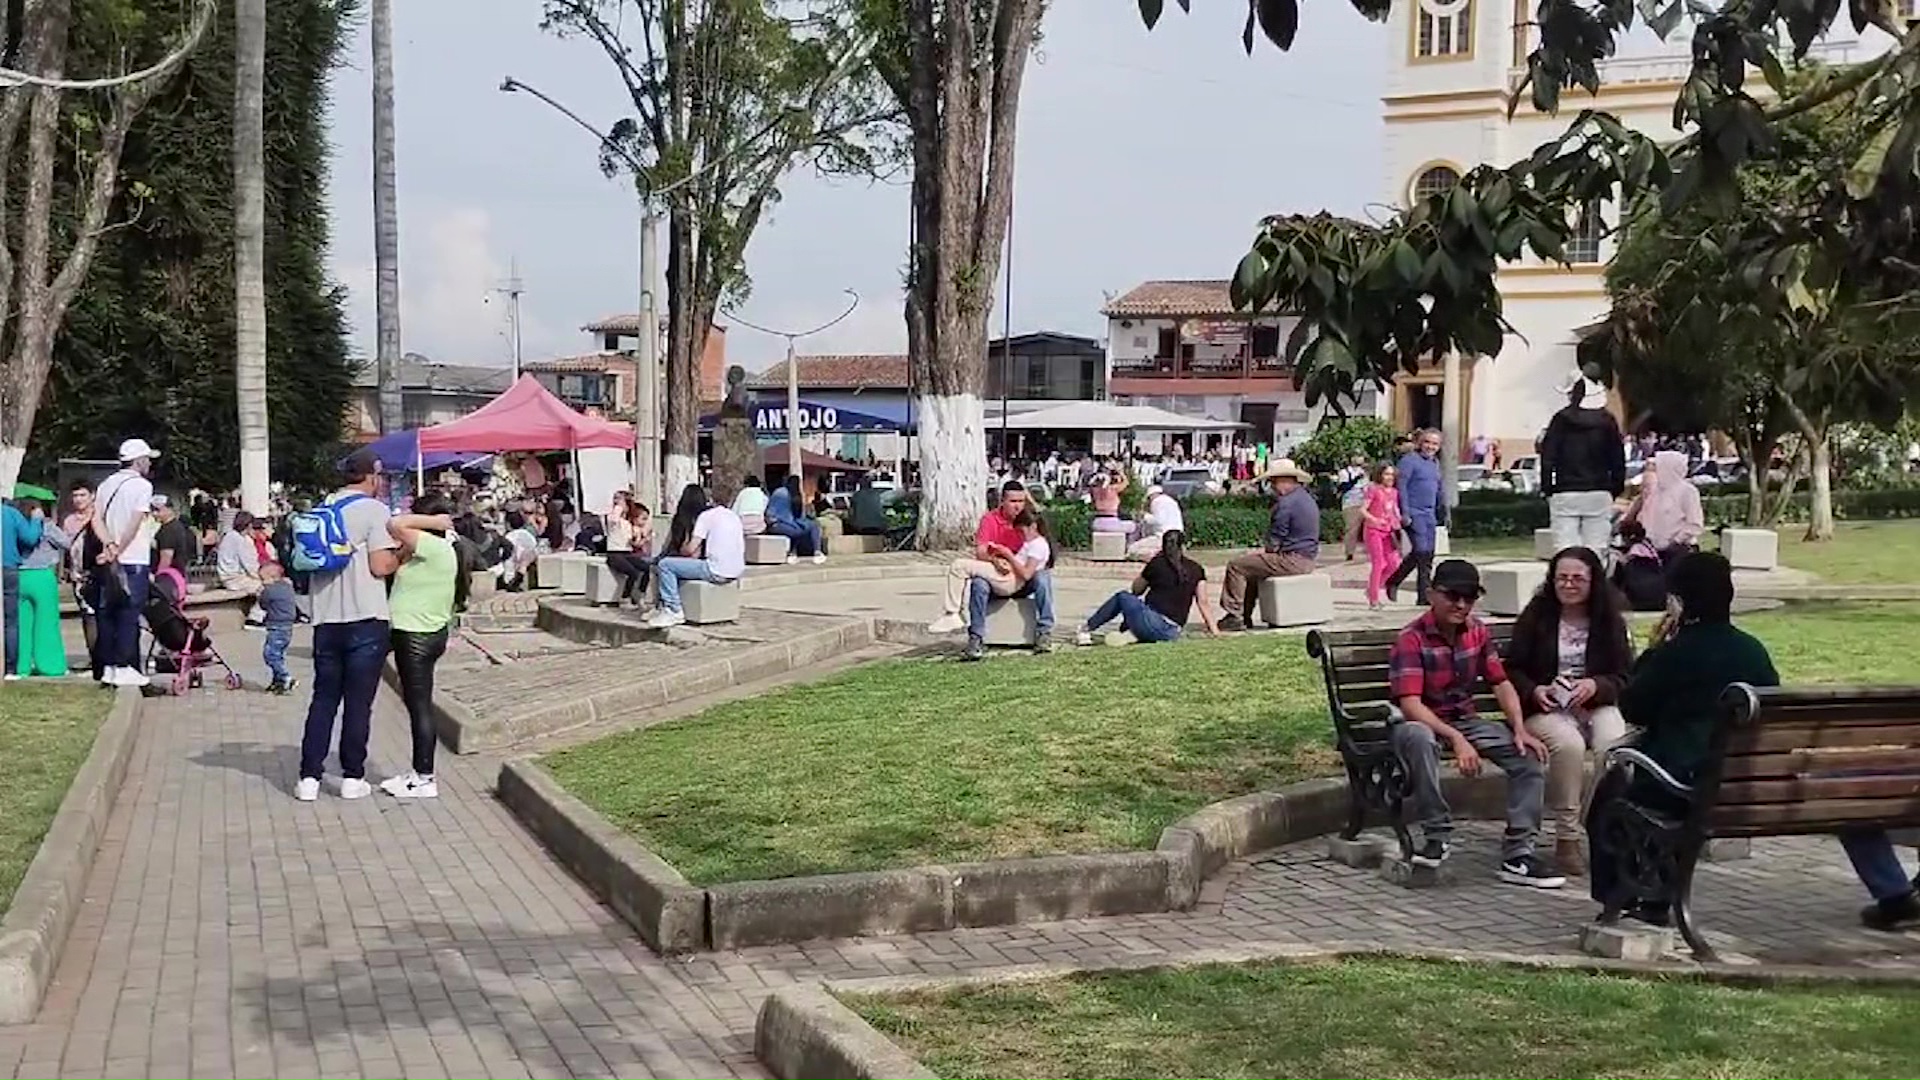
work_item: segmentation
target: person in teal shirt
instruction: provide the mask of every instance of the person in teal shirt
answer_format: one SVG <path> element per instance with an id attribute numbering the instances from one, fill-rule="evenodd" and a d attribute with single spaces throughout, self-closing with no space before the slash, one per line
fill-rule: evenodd
<path id="1" fill-rule="evenodd" d="M 389 599 L 392 649 L 402 697 L 410 720 L 412 751 L 410 771 L 384 780 L 381 789 L 398 798 L 437 798 L 434 762 L 436 738 L 432 700 L 435 667 L 447 648 L 455 607 L 464 603 L 470 577 L 450 534 L 452 503 L 437 492 L 416 499 L 412 514 L 396 516 L 388 526 L 399 547 L 400 562 Z"/>
<path id="2" fill-rule="evenodd" d="M 23 560 L 41 544 L 44 518 L 36 502 L 32 503 L 30 514 L 23 514 L 11 500 L 0 506 L 0 602 L 5 604 L 4 635 L 4 669 L 6 680 L 17 679 L 20 637 L 20 570 Z"/>

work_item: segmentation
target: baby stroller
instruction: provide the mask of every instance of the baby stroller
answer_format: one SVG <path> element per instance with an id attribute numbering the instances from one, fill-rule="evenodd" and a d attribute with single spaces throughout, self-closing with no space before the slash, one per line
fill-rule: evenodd
<path id="1" fill-rule="evenodd" d="M 174 677 L 168 692 L 177 695 L 202 685 L 201 668 L 212 664 L 226 670 L 225 684 L 230 689 L 240 689 L 242 680 L 220 653 L 208 632 L 209 619 L 202 617 L 189 617 L 185 609 L 186 581 L 179 571 L 169 568 L 154 573 L 147 603 L 143 613 L 151 634 L 151 643 L 147 656 L 149 670 L 157 674 L 170 674 Z"/>

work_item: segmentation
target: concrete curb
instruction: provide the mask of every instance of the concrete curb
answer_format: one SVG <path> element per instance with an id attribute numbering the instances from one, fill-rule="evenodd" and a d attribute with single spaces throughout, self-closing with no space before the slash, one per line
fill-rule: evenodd
<path id="1" fill-rule="evenodd" d="M 629 837 L 597 813 L 559 787 L 550 774 L 529 760 L 506 762 L 499 775 L 498 796 L 546 848 L 636 930 L 649 945 L 661 953 L 687 952 L 705 947 L 705 892 L 688 884 L 678 871 Z"/>
<path id="2" fill-rule="evenodd" d="M 810 667 L 824 659 L 870 647 L 876 639 L 867 620 L 850 619 L 842 623 L 787 640 L 754 648 L 732 658 L 692 664 L 667 675 L 641 678 L 611 690 L 566 701 L 552 707 L 528 713 L 483 719 L 445 694 L 435 695 L 435 728 L 442 742 L 455 754 L 499 751 L 533 737 L 548 735 Z M 542 603 L 539 616 L 541 628 L 569 640 L 606 642 L 600 636 L 608 623 L 566 611 L 564 606 Z M 398 691 L 397 674 L 390 660 L 385 670 L 388 683 Z"/>
<path id="3" fill-rule="evenodd" d="M 1245 855 L 1335 831 L 1347 818 L 1346 783 L 1340 778 L 1315 779 L 1216 803 L 1166 827 L 1155 850 L 1061 855 L 691 886 L 671 865 L 565 791 L 537 762 L 523 759 L 502 766 L 498 795 L 540 841 L 661 953 L 733 949 L 761 945 L 1185 910 L 1197 904 L 1202 882 Z M 1502 805 L 1501 777 L 1447 778 L 1449 797 L 1462 816 L 1477 816 Z"/>
<path id="4" fill-rule="evenodd" d="M 84 887 L 109 816 L 119 794 L 135 744 L 143 699 L 137 689 L 121 689 L 63 800 L 0 925 L 0 1025 L 30 1023 L 35 1017 L 82 902 Z"/>
<path id="5" fill-rule="evenodd" d="M 755 1054 L 773 1076 L 793 1080 L 805 1078 L 869 1080 L 934 1078 L 935 1074 L 826 991 L 815 987 L 783 987 L 766 998 L 755 1022 Z"/>

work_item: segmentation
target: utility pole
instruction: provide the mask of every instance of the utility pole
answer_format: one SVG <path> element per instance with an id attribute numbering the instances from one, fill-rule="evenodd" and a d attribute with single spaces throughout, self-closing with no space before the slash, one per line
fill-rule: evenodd
<path id="1" fill-rule="evenodd" d="M 853 289 L 845 289 L 849 299 L 848 307 L 833 319 L 809 329 L 797 331 L 787 331 L 762 327 L 729 312 L 729 317 L 735 324 L 757 331 L 786 339 L 787 385 L 787 420 L 789 451 L 789 475 L 803 478 L 803 460 L 800 442 L 801 420 L 797 364 L 796 341 L 822 332 L 840 323 L 852 314 L 860 302 L 860 296 Z"/>
<path id="2" fill-rule="evenodd" d="M 495 293 L 506 298 L 510 333 L 509 343 L 511 350 L 512 380 L 517 382 L 522 372 L 522 344 L 520 299 L 524 292 L 523 282 L 517 271 L 517 258 L 510 259 L 509 276 L 503 284 L 495 289 Z"/>
<path id="3" fill-rule="evenodd" d="M 635 358 L 636 370 L 634 473 L 635 498 L 652 508 L 654 514 L 672 514 L 665 501 L 669 496 L 677 501 L 680 494 L 661 491 L 661 456 L 660 364 L 658 355 L 659 319 L 655 285 L 659 278 L 657 234 L 660 218 L 652 198 L 642 199 L 639 243 L 640 281 L 639 309 L 637 314 Z"/>

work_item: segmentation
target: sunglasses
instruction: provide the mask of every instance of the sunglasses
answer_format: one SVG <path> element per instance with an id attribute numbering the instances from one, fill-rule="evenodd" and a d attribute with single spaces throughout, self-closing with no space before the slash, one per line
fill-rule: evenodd
<path id="1" fill-rule="evenodd" d="M 1451 603 L 1463 605 L 1472 605 L 1480 598 L 1478 593 L 1457 591 L 1448 589 L 1438 589 L 1439 594 Z"/>

